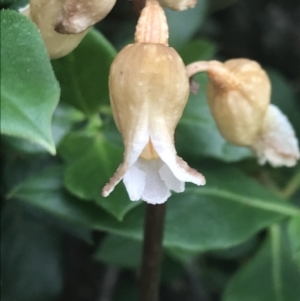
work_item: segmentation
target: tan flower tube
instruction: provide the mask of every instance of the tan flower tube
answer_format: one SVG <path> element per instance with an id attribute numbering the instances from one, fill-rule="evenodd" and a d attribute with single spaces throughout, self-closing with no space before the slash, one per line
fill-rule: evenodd
<path id="1" fill-rule="evenodd" d="M 152 204 L 162 204 L 171 196 L 170 190 L 177 192 L 184 191 L 185 182 L 191 182 L 197 185 L 205 185 L 205 178 L 195 170 L 189 167 L 187 163 L 177 156 L 174 144 L 174 132 L 188 99 L 189 93 L 189 82 L 183 61 L 174 49 L 168 46 L 168 28 L 164 13 L 157 1 L 149 0 L 142 12 L 136 30 L 135 43 L 127 46 L 118 54 L 111 66 L 109 82 L 111 104 L 115 121 L 118 128 L 122 135 L 125 148 L 124 159 L 115 174 L 102 191 L 103 196 L 108 196 L 114 188 L 122 179 L 131 200 L 136 201 L 140 199 Z"/>

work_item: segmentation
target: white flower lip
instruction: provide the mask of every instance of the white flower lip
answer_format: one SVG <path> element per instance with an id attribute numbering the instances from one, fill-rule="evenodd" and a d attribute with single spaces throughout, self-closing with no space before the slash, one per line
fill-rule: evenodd
<path id="1" fill-rule="evenodd" d="M 285 115 L 274 105 L 270 104 L 268 108 L 266 116 L 265 116 L 261 132 L 258 139 L 252 147 L 258 159 L 259 164 L 264 164 L 268 161 L 273 167 L 277 167 L 284 166 L 291 167 L 295 165 L 300 158 L 300 154 L 298 145 L 298 141 L 295 135 L 294 129 Z"/>
<path id="2" fill-rule="evenodd" d="M 160 140 L 162 139 L 157 139 L 152 143 L 160 158 L 156 159 L 156 158 L 149 160 L 144 159 L 139 156 L 144 148 L 145 143 L 139 144 L 135 144 L 135 151 L 125 156 L 124 161 L 120 166 L 114 175 L 102 190 L 102 196 L 108 196 L 114 188 L 120 181 L 122 178 L 131 201 L 137 201 L 141 199 L 152 204 L 160 204 L 165 202 L 171 195 L 170 190 L 177 192 L 183 192 L 185 187 L 185 182 L 191 182 L 197 185 L 205 185 L 205 178 L 195 170 L 189 167 L 188 164 L 176 155 L 176 151 L 173 144 L 169 144 Z M 137 153 L 138 149 L 140 150 L 139 154 Z M 155 144 L 159 147 L 155 148 Z"/>

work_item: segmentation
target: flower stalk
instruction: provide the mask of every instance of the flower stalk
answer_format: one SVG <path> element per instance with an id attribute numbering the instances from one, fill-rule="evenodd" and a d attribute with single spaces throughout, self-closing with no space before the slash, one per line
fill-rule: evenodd
<path id="1" fill-rule="evenodd" d="M 162 246 L 164 227 L 166 208 L 166 203 L 158 205 L 146 204 L 146 209 L 144 227 L 144 232 L 143 255 L 142 261 L 140 282 L 139 293 L 139 301 L 158 301 L 160 276 L 160 269 L 162 253 Z"/>

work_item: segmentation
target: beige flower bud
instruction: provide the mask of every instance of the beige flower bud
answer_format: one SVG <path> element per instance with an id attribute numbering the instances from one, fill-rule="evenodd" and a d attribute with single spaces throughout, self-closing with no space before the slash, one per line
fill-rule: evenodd
<path id="1" fill-rule="evenodd" d="M 207 89 L 207 97 L 210 108 L 219 130 L 225 139 L 230 142 L 237 145 L 246 146 L 252 149 L 258 158 L 259 163 L 264 164 L 267 160 L 273 167 L 282 166 L 293 166 L 300 157 L 297 138 L 292 127 L 287 119 L 276 106 L 269 104 L 270 100 L 271 86 L 268 76 L 258 63 L 247 59 L 235 59 L 224 62 L 224 64 L 214 61 L 193 63 L 187 66 L 187 72 L 189 76 L 202 71 L 206 71 L 208 75 L 209 81 Z"/>
<path id="2" fill-rule="evenodd" d="M 210 108 L 216 122 L 219 130 L 228 141 L 234 144 L 245 146 L 251 145 L 256 138 L 259 131 L 262 125 L 270 100 L 271 85 L 268 76 L 258 63 L 245 59 L 235 59 L 224 62 L 224 64 L 213 62 L 208 70 L 209 83 L 207 87 L 207 96 Z"/>
<path id="3" fill-rule="evenodd" d="M 77 34 L 83 32 L 90 27 L 96 23 L 104 19 L 111 10 L 115 4 L 117 0 L 65 0 L 63 5 L 62 10 L 55 28 L 57 32 L 67 34 Z"/>
<path id="4" fill-rule="evenodd" d="M 21 13 L 29 16 L 32 21 L 36 24 L 40 32 L 45 44 L 46 48 L 51 59 L 56 59 L 64 56 L 68 54 L 76 48 L 88 31 L 83 32 L 79 34 L 73 35 L 58 34 L 54 29 L 54 26 L 56 23 L 60 14 L 61 14 L 63 1 L 57 0 L 30 0 L 30 8 Z"/>
<path id="5" fill-rule="evenodd" d="M 169 8 L 173 10 L 180 11 L 186 10 L 190 8 L 194 8 L 197 3 L 197 0 L 159 0 L 160 4 L 165 7 Z M 199 0 L 201 1 L 203 0 Z"/>
<path id="6" fill-rule="evenodd" d="M 153 204 L 164 203 L 170 195 L 170 190 L 177 192 L 182 192 L 186 181 L 201 185 L 205 183 L 204 177 L 195 170 L 191 169 L 176 153 L 174 145 L 174 132 L 187 101 L 189 93 L 189 82 L 183 61 L 174 49 L 167 46 L 166 30 L 167 26 L 165 16 L 163 11 L 157 2 L 152 0 L 148 2 L 142 13 L 137 26 L 136 37 L 137 43 L 125 47 L 117 56 L 111 66 L 109 81 L 111 104 L 114 118 L 118 128 L 122 135 L 125 148 L 124 160 L 113 177 L 103 189 L 102 194 L 107 197 L 122 178 L 131 200 L 135 201 L 141 199 Z"/>

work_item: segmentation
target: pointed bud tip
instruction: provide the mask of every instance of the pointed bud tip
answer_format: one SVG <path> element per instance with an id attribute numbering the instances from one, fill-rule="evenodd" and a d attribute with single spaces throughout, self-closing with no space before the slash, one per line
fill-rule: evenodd
<path id="1" fill-rule="evenodd" d="M 168 42 L 169 32 L 168 26 L 165 14 L 162 8 L 159 3 L 155 0 L 147 0 L 146 5 L 142 11 L 140 16 L 136 27 L 135 38 L 135 43 L 145 43 L 162 44 L 168 46 Z"/>

